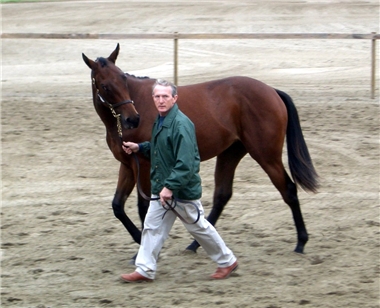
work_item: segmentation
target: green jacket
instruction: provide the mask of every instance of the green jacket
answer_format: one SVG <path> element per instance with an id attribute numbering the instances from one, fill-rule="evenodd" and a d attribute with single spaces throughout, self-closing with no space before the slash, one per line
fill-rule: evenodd
<path id="1" fill-rule="evenodd" d="M 194 125 L 188 117 L 179 110 L 177 104 L 174 105 L 164 119 L 162 126 L 158 129 L 159 119 L 159 115 L 153 125 L 151 141 L 144 142 L 139 144 L 139 151 L 151 159 L 151 190 L 152 194 L 159 195 L 164 186 L 172 191 L 175 198 L 186 200 L 193 200 L 200 199 L 202 194 L 201 179 L 199 175 L 200 163 L 200 158 L 196 138 Z"/>

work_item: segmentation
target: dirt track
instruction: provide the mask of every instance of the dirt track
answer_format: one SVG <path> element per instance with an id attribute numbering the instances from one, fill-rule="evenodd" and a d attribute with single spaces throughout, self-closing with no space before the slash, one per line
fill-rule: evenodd
<path id="1" fill-rule="evenodd" d="M 82 51 L 89 57 L 108 56 L 118 42 L 107 40 L 47 40 L 7 39 L 2 41 L 2 99 L 1 110 L 2 138 L 1 301 L 3 307 L 239 307 L 273 308 L 312 307 L 379 308 L 380 243 L 379 196 L 379 88 L 375 100 L 370 99 L 370 42 L 361 40 L 250 40 L 180 41 L 179 84 L 186 84 L 233 75 L 246 75 L 263 81 L 290 94 L 297 105 L 308 146 L 322 181 L 320 192 L 314 196 L 300 191 L 299 195 L 310 237 L 304 256 L 293 253 L 296 238 L 290 212 L 262 170 L 247 156 L 237 170 L 233 197 L 216 227 L 240 260 L 240 268 L 236 275 L 225 281 L 210 281 L 206 278 L 216 269 L 201 248 L 196 256 L 181 253 L 191 240 L 181 223 L 177 222 L 162 252 L 156 281 L 152 284 L 126 285 L 117 280 L 120 274 L 134 269 L 127 263 L 138 248 L 113 214 L 111 203 L 117 180 L 118 164 L 106 146 L 103 125 L 92 107 L 90 91 L 90 72 L 81 59 Z M 3 32 L 105 33 L 240 32 L 327 32 L 362 33 L 379 32 L 379 6 L 377 1 L 269 1 L 264 4 L 259 1 L 182 1 L 173 2 L 155 1 L 80 1 L 9 4 L 2 5 Z M 124 40 L 117 65 L 130 74 L 172 79 L 172 42 L 163 40 Z M 204 191 L 203 201 L 207 212 L 211 206 L 213 183 L 213 160 L 202 164 Z M 126 213 L 138 225 L 135 193 L 126 203 Z"/>

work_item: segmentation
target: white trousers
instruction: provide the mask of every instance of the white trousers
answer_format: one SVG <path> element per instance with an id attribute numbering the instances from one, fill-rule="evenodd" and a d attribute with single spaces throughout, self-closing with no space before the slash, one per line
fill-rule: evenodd
<path id="1" fill-rule="evenodd" d="M 151 201 L 144 223 L 144 228 L 142 232 L 142 236 L 141 243 L 136 260 L 136 271 L 147 278 L 154 279 L 155 277 L 159 253 L 177 217 L 173 210 L 166 211 L 159 200 Z M 198 213 L 193 204 L 197 206 L 200 212 L 200 216 L 198 222 L 194 224 L 190 224 L 184 223 L 184 225 L 189 232 L 198 242 L 203 248 L 211 259 L 217 263 L 219 267 L 227 267 L 233 264 L 237 260 L 232 252 L 227 246 L 215 228 L 205 219 L 203 207 L 200 200 L 192 200 L 188 202 L 182 200 L 177 202 L 176 210 L 186 221 L 193 222 L 197 219 Z M 152 195 L 153 198 L 158 196 Z"/>

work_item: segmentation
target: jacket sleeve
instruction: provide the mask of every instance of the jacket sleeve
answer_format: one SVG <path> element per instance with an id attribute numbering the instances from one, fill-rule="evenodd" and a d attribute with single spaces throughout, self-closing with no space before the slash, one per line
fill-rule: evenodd
<path id="1" fill-rule="evenodd" d="M 149 141 L 146 141 L 138 144 L 139 146 L 139 152 L 140 152 L 145 156 L 148 158 L 150 158 L 150 153 L 151 145 Z"/>

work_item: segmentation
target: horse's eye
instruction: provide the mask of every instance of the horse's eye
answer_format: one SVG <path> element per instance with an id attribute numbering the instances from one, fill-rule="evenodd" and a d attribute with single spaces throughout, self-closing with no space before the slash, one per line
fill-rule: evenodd
<path id="1" fill-rule="evenodd" d="M 101 85 L 103 90 L 106 91 L 108 90 L 107 86 L 103 84 Z"/>

